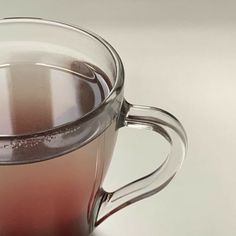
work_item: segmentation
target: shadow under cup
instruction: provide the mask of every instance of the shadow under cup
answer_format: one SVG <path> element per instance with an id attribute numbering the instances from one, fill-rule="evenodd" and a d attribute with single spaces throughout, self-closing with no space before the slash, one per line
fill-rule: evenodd
<path id="1" fill-rule="evenodd" d="M 102 39 L 83 30 L 59 23 L 36 19 L 17 18 L 0 20 L 0 54 L 0 114 L 0 235 L 9 236 L 34 236 L 38 235 L 59 236 L 88 235 L 93 229 L 97 212 L 96 199 L 100 197 L 100 189 L 110 162 L 116 139 L 120 113 L 123 100 L 123 69 L 121 61 L 115 51 Z"/>

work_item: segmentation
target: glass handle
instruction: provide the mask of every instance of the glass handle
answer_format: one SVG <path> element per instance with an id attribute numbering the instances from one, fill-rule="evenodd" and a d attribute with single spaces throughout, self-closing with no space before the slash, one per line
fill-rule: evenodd
<path id="1" fill-rule="evenodd" d="M 168 185 L 168 184 L 172 179 L 180 168 L 185 156 L 187 145 L 187 139 L 186 134 L 180 122 L 172 115 L 164 110 L 153 107 L 142 106 L 136 105 L 132 105 L 125 101 L 123 105 L 120 121 L 120 127 L 131 127 L 152 130 L 163 136 L 171 145 L 171 151 L 163 163 L 153 172 L 113 192 L 107 192 L 103 190 L 100 198 L 100 202 L 95 226 L 99 225 L 102 222 L 108 217 L 119 210 L 129 205 L 152 195 L 158 192 Z"/>

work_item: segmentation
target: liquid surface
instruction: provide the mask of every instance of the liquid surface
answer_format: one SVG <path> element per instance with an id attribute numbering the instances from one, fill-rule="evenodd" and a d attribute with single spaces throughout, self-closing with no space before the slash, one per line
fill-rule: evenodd
<path id="1" fill-rule="evenodd" d="M 50 129 L 78 119 L 99 106 L 109 93 L 111 87 L 108 82 L 108 79 L 104 73 L 96 67 L 81 61 L 74 61 L 71 65 L 71 70 L 65 70 L 56 67 L 52 67 L 42 64 L 7 64 L 0 66 L 0 135 L 17 135 L 38 132 Z"/>

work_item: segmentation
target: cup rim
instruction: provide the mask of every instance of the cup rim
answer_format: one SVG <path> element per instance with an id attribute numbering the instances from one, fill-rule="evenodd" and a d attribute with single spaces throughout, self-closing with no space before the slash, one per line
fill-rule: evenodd
<path id="1" fill-rule="evenodd" d="M 5 134 L 0 134 L 0 140 L 25 139 L 32 138 L 40 136 L 46 136 L 52 133 L 56 132 L 60 132 L 60 130 L 65 130 L 71 126 L 75 126 L 80 124 L 93 118 L 102 112 L 109 102 L 110 103 L 115 100 L 118 94 L 122 90 L 124 83 L 124 67 L 121 59 L 119 55 L 113 47 L 104 39 L 102 37 L 91 31 L 82 27 L 72 24 L 70 24 L 55 20 L 51 20 L 35 17 L 8 17 L 0 19 L 0 24 L 13 23 L 27 23 L 27 22 L 44 24 L 48 25 L 57 26 L 71 30 L 77 32 L 82 33 L 92 38 L 105 47 L 110 54 L 114 62 L 115 68 L 115 81 L 113 86 L 111 90 L 107 96 L 98 106 L 74 121 L 67 122 L 61 125 L 48 129 L 31 133 L 21 134 L 10 134 L 3 135 Z"/>

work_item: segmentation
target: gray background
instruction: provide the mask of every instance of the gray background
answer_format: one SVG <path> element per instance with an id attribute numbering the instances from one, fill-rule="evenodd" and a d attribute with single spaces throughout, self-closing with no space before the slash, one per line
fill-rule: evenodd
<path id="1" fill-rule="evenodd" d="M 57 20 L 75 24 L 91 29 L 102 36 L 116 48 L 123 60 L 126 72 L 125 92 L 127 100 L 139 104 L 145 104 L 163 108 L 173 113 L 181 120 L 187 131 L 189 139 L 189 147 L 188 156 L 181 171 L 167 188 L 155 196 L 122 210 L 105 221 L 95 232 L 94 236 L 141 236 L 145 235 L 154 236 L 196 236 L 223 236 L 236 236 L 236 158 L 236 132 L 236 97 L 235 93 L 236 83 L 236 26 L 235 1 L 194 1 L 190 0 L 162 1 L 149 0 L 145 1 L 85 1 L 73 0 L 21 1 L 1 0 L 0 17 L 19 16 L 34 16 Z M 153 170 L 169 149 L 164 141 L 157 135 L 143 131 L 121 129 L 113 161 L 105 185 L 106 189 L 112 190 L 132 180 Z M 133 139 L 142 140 L 141 144 Z"/>

